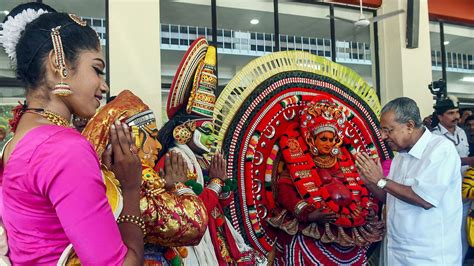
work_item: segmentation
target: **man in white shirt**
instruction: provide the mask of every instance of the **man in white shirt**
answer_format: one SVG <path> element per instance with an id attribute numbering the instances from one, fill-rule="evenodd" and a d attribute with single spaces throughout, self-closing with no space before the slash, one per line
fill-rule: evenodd
<path id="1" fill-rule="evenodd" d="M 461 265 L 461 222 L 462 214 L 460 160 L 454 145 L 447 139 L 433 134 L 423 126 L 418 108 L 415 102 L 408 98 L 402 97 L 391 101 L 383 107 L 380 121 L 382 137 L 393 150 L 398 152 L 393 160 L 389 175 L 385 178 L 379 161 L 376 162 L 365 153 L 357 154 L 356 165 L 363 180 L 374 195 L 386 204 L 387 216 L 387 253 L 388 265 Z"/>
<path id="2" fill-rule="evenodd" d="M 432 133 L 443 136 L 454 144 L 461 159 L 461 176 L 464 176 L 464 174 L 470 165 L 474 164 L 474 157 L 469 157 L 469 142 L 464 129 L 458 126 L 460 119 L 459 106 L 456 98 L 448 98 L 446 99 L 438 100 L 434 107 L 439 123 L 433 129 Z M 467 240 L 466 225 L 467 217 L 471 204 L 471 200 L 465 200 L 463 206 L 463 210 L 462 227 L 461 229 L 463 260 L 469 247 Z"/>
<path id="3" fill-rule="evenodd" d="M 459 155 L 461 157 L 462 169 L 464 173 L 468 166 L 474 163 L 474 157 L 469 157 L 469 145 L 465 130 L 458 126 L 460 119 L 459 109 L 458 104 L 455 100 L 448 98 L 443 100 L 439 100 L 434 107 L 439 123 L 433 128 L 432 133 L 439 135 L 444 136 L 454 144 Z"/>

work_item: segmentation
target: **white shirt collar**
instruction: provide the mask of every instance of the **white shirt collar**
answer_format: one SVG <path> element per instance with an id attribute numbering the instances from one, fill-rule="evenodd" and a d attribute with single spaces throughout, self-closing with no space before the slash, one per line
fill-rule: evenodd
<path id="1" fill-rule="evenodd" d="M 439 128 L 440 133 L 444 135 L 447 134 L 455 135 L 459 133 L 459 130 L 463 130 L 458 126 L 456 125 L 454 133 L 452 133 L 445 128 L 440 122 L 437 127 Z"/>
<path id="2" fill-rule="evenodd" d="M 418 140 L 408 153 L 409 154 L 414 157 L 418 159 L 421 159 L 424 151 L 428 144 L 431 138 L 432 133 L 427 129 L 424 126 L 424 132 L 423 134 Z"/>

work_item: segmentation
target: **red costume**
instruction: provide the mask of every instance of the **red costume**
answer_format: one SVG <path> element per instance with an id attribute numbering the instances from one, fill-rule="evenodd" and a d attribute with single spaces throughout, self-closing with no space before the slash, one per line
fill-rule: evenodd
<path id="1" fill-rule="evenodd" d="M 228 84 L 217 99 L 214 120 L 217 138 L 215 150 L 221 149 L 228 155 L 227 172 L 237 178 L 239 189 L 231 206 L 232 223 L 243 233 L 247 241 L 263 253 L 275 254 L 275 263 L 291 265 L 311 265 L 364 264 L 367 260 L 366 252 L 370 244 L 381 240 L 383 230 L 377 216 L 378 206 L 357 174 L 354 163 L 354 155 L 360 151 L 368 152 L 373 158 L 390 159 L 390 154 L 382 141 L 378 126 L 377 116 L 381 108 L 374 90 L 353 71 L 323 58 L 299 51 L 288 51 L 275 53 L 256 59 L 243 68 Z M 328 133 L 331 144 L 323 153 L 315 144 L 318 136 Z M 321 214 L 335 216 L 333 221 L 315 219 L 318 210 Z"/>
<path id="2" fill-rule="evenodd" d="M 334 265 L 349 263 L 355 265 L 363 265 L 366 261 L 365 251 L 369 243 L 381 241 L 381 231 L 382 225 L 376 221 L 369 223 L 366 219 L 369 212 L 378 213 L 378 207 L 359 177 L 350 153 L 343 144 L 351 145 L 351 139 L 346 139 L 342 130 L 351 131 L 355 130 L 346 116 L 350 113 L 342 107 L 336 105 L 329 97 L 314 97 L 301 113 L 299 123 L 292 124 L 280 139 L 279 145 L 286 169 L 280 174 L 277 183 L 277 191 L 278 195 L 277 200 L 281 208 L 277 208 L 274 212 L 274 216 L 266 220 L 273 226 L 280 229 L 276 257 L 279 263 L 285 264 L 289 258 L 295 258 L 292 262 L 298 265 L 321 263 L 325 265 Z M 310 213 L 319 209 L 325 213 L 332 213 L 337 215 L 335 221 L 327 223 L 309 221 L 308 217 Z M 330 152 L 322 155 L 323 144 L 317 143 L 317 136 L 326 132 L 335 138 L 329 144 Z M 376 155 L 376 150 L 371 150 L 372 155 Z"/>

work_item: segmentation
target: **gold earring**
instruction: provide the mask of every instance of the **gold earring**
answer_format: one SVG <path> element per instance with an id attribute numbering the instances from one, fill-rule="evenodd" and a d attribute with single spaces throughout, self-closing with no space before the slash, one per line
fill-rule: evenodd
<path id="1" fill-rule="evenodd" d="M 55 57 L 55 62 L 59 69 L 58 69 L 61 79 L 61 81 L 56 84 L 52 92 L 54 95 L 66 97 L 72 94 L 72 89 L 71 91 L 69 84 L 63 81 L 68 77 L 68 71 L 65 64 L 64 57 L 64 53 L 60 33 L 59 31 L 61 26 L 52 29 L 51 35 Z"/>
<path id="2" fill-rule="evenodd" d="M 318 156 L 319 154 L 319 149 L 318 151 L 317 147 L 310 145 L 310 151 L 313 155 Z"/>
<path id="3" fill-rule="evenodd" d="M 183 124 L 175 127 L 173 131 L 173 136 L 174 138 L 178 143 L 183 145 L 187 143 L 191 140 L 192 136 L 192 133 L 190 129 L 184 124 Z"/>
<path id="4" fill-rule="evenodd" d="M 67 70 L 66 68 L 62 68 L 58 71 L 60 72 L 61 80 L 60 82 L 59 82 L 55 85 L 52 93 L 55 95 L 64 97 L 68 96 L 72 94 L 72 90 L 70 88 L 69 84 L 68 84 L 62 80 L 67 77 Z"/>

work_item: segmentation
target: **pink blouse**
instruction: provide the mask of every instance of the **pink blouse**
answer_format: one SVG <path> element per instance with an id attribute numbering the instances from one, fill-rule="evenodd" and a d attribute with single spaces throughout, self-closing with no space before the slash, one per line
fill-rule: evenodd
<path id="1" fill-rule="evenodd" d="M 56 264 L 63 250 L 71 243 L 83 265 L 118 265 L 123 263 L 127 249 L 122 240 L 110 206 L 107 201 L 105 186 L 102 177 L 97 156 L 90 143 L 74 129 L 50 125 L 45 125 L 30 130 L 17 144 L 3 171 L 3 220 L 7 233 L 9 249 L 9 256 L 13 264 L 25 265 Z"/>

